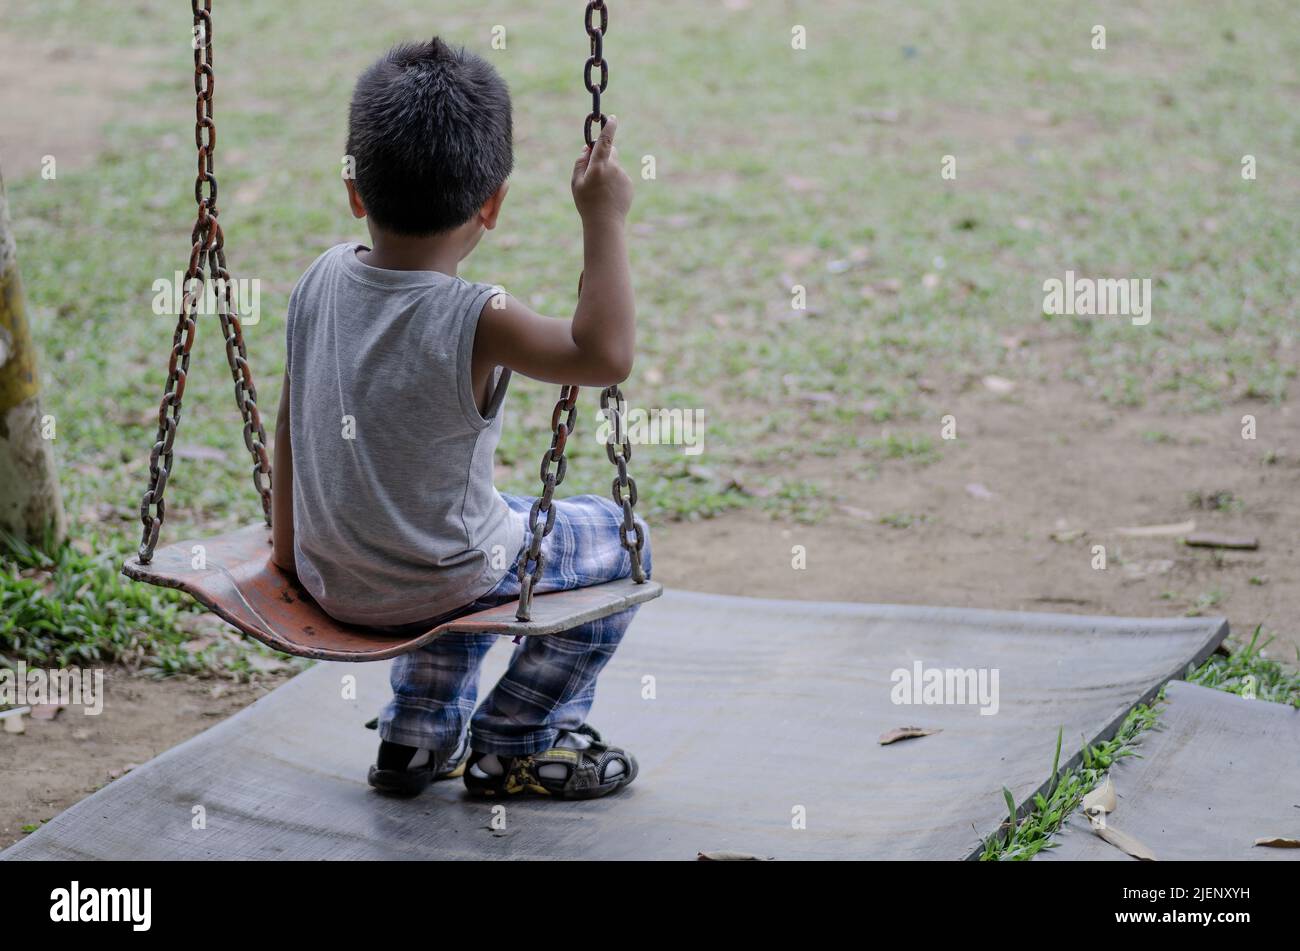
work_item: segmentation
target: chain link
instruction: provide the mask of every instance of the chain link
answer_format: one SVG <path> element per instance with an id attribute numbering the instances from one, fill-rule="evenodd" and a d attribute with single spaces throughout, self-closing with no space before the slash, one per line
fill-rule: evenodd
<path id="1" fill-rule="evenodd" d="M 191 0 L 194 21 L 196 121 L 197 172 L 194 191 L 198 214 L 191 235 L 191 252 L 185 276 L 185 286 L 168 364 L 168 375 L 158 414 L 158 432 L 150 454 L 149 485 L 139 508 L 143 529 L 138 555 L 141 564 L 150 564 L 166 514 L 164 493 L 174 467 L 174 446 L 197 326 L 195 319 L 200 299 L 210 282 L 213 287 L 230 369 L 235 382 L 236 401 L 244 421 L 244 441 L 253 458 L 253 480 L 262 502 L 266 524 L 271 524 L 271 467 L 263 424 L 256 403 L 256 393 L 240 321 L 230 302 L 231 279 L 226 266 L 223 232 L 218 222 L 217 196 L 219 187 L 214 172 L 217 132 L 213 114 L 214 73 L 213 60 L 211 0 Z"/>
<path id="2" fill-rule="evenodd" d="M 530 510 L 527 529 L 531 537 L 527 548 L 521 553 L 516 570 L 520 586 L 520 597 L 516 617 L 519 621 L 530 621 L 533 592 L 542 575 L 544 564 L 542 543 L 554 526 L 555 511 L 552 505 L 554 490 L 563 480 L 567 467 L 564 451 L 568 438 L 575 429 L 578 386 L 563 386 L 551 420 L 552 442 L 541 463 L 542 493 Z M 607 444 L 607 455 L 619 472 L 613 484 L 613 498 L 623 512 L 619 541 L 631 557 L 632 575 L 637 584 L 646 581 L 641 559 L 644 537 L 634 518 L 634 508 L 637 498 L 636 482 L 628 474 L 627 463 L 631 456 L 631 448 L 623 422 L 624 398 L 616 384 L 602 391 L 600 402 L 602 411 L 610 422 L 618 444 Z M 605 0 L 592 0 L 586 4 L 585 27 L 590 39 L 591 53 L 584 66 L 584 84 L 592 97 L 592 108 L 585 120 L 584 135 L 587 146 L 594 146 L 593 127 L 598 121 L 603 129 L 606 117 L 601 110 L 601 96 L 609 83 L 609 65 L 603 55 L 603 41 L 610 20 Z M 592 76 L 598 69 L 600 78 L 598 84 Z"/>
<path id="3" fill-rule="evenodd" d="M 530 620 L 531 604 L 534 587 L 541 578 L 545 562 L 542 546 L 543 540 L 553 529 L 556 516 L 552 503 L 555 488 L 563 482 L 567 469 L 567 460 L 564 454 L 568 438 L 576 427 L 578 385 L 566 385 L 561 388 L 561 394 L 553 410 L 551 427 L 552 431 L 551 445 L 542 458 L 540 473 L 542 492 L 530 509 L 527 528 L 530 535 L 529 545 L 520 555 L 516 570 L 520 586 L 520 601 L 515 617 L 522 621 Z"/>
<path id="4" fill-rule="evenodd" d="M 607 89 L 609 78 L 609 66 L 603 55 L 603 40 L 609 24 L 608 9 L 604 0 L 592 0 L 587 3 L 585 15 L 585 28 L 590 40 L 590 55 L 584 67 L 584 85 L 592 97 L 592 108 L 584 123 L 584 138 L 588 146 L 594 146 L 593 126 L 597 122 L 604 128 L 606 118 L 601 109 L 601 94 Z M 592 72 L 600 69 L 600 84 L 593 83 Z M 599 24 L 595 21 L 599 13 Z"/>
<path id="5" fill-rule="evenodd" d="M 634 519 L 634 509 L 638 496 L 635 480 L 629 475 L 628 466 L 632 455 L 631 442 L 625 426 L 625 401 L 619 385 L 614 385 L 603 390 L 600 399 L 600 409 L 610 426 L 610 437 L 606 444 L 608 460 L 616 467 L 617 474 L 612 483 L 612 496 L 615 503 L 621 508 L 623 519 L 619 529 L 620 542 L 630 556 L 633 581 L 639 584 L 646 580 L 641 558 L 645 540 L 641 527 Z"/>

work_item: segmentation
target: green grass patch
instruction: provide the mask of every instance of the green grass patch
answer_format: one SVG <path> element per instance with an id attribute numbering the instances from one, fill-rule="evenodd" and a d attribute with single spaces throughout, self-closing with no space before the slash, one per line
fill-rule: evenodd
<path id="1" fill-rule="evenodd" d="M 132 582 L 120 573 L 121 565 L 134 550 L 120 538 L 97 536 L 56 547 L 31 545 L 12 537 L 0 538 L 0 666 L 14 667 L 17 663 L 49 668 L 119 664 L 132 670 L 160 675 L 185 673 L 246 678 L 258 668 L 260 655 L 270 656 L 270 651 L 233 636 L 197 638 L 195 628 L 205 622 L 221 625 L 178 591 Z"/>
<path id="2" fill-rule="evenodd" d="M 636 408 L 704 408 L 710 420 L 702 463 L 722 476 L 683 476 L 680 446 L 638 446 L 633 468 L 649 521 L 704 518 L 744 506 L 803 521 L 823 518 L 838 491 L 822 457 L 840 459 L 839 473 L 925 465 L 952 448 L 938 439 L 880 433 L 881 424 L 939 419 L 969 382 L 994 373 L 1019 382 L 1072 380 L 1082 398 L 1185 415 L 1248 400 L 1270 411 L 1295 387 L 1293 290 L 1300 276 L 1296 178 L 1285 168 L 1297 145 L 1291 102 L 1300 33 L 1282 0 L 1227 6 L 1206 0 L 1107 9 L 1113 49 L 1091 51 L 1087 24 L 1069 1 L 899 4 L 829 0 L 800 10 L 809 48 L 790 50 L 790 10 L 778 3 L 701 11 L 691 0 L 617 5 L 606 48 L 613 68 L 605 105 L 623 121 L 619 147 L 638 187 L 628 231 L 639 310 L 639 360 L 625 391 Z M 394 42 L 438 33 L 493 58 L 515 96 L 516 169 L 500 225 L 465 264 L 466 278 L 499 283 L 544 313 L 571 314 L 582 246 L 567 183 L 585 114 L 581 14 L 545 0 L 428 9 L 404 0 L 377 0 L 366 17 L 345 0 L 220 5 L 216 15 L 219 198 L 232 276 L 262 281 L 262 321 L 245 329 L 267 424 L 279 399 L 285 310 L 292 284 L 326 247 L 366 235 L 348 213 L 339 179 L 349 93 L 359 71 Z M 87 162 L 61 161 L 56 181 L 31 168 L 6 168 L 8 197 L 48 411 L 56 417 L 64 494 L 75 523 L 94 505 L 138 506 L 174 320 L 151 313 L 152 285 L 186 264 L 194 212 L 193 90 L 188 7 L 158 0 L 116 4 L 8 0 L 4 26 L 18 42 L 104 45 L 144 79 L 116 97 Z M 259 519 L 215 321 L 201 321 L 177 444 L 187 449 L 170 483 L 164 540 L 228 530 Z M 58 615 L 41 582 L 8 570 L 3 586 L 32 642 L 50 634 L 37 622 L 87 611 L 88 650 L 125 657 L 153 623 L 152 640 L 167 643 L 175 600 L 112 580 L 107 559 L 58 571 L 99 601 Z M 1082 276 L 1153 279 L 1153 322 L 1143 328 L 1118 319 L 1046 319 L 1041 285 L 1070 269 Z M 499 485 L 505 492 L 534 494 L 556 388 L 516 378 L 508 404 Z M 565 491 L 607 493 L 611 474 L 594 433 L 594 394 L 585 393 Z M 131 519 L 73 532 L 77 543 L 120 556 L 135 543 Z M 1258 157 L 1258 179 L 1242 180 L 1239 163 L 1245 151 Z M 958 179 L 940 180 L 940 156 L 958 157 Z M 791 310 L 791 285 L 806 287 L 808 310 Z M 507 48 L 490 48 L 496 24 L 507 27 Z M 656 178 L 637 175 L 646 156 L 655 157 Z"/>
<path id="3" fill-rule="evenodd" d="M 980 861 L 1023 861 L 1052 846 L 1052 837 L 1081 803 L 1084 796 L 1102 782 L 1114 761 L 1140 753 L 1140 736 L 1157 725 L 1164 694 L 1163 688 L 1152 705 L 1139 705 L 1131 711 L 1112 738 L 1084 748 L 1081 766 L 1059 770 L 1062 734 L 1059 730 L 1048 792 L 1035 794 L 1031 807 L 1023 817 L 1018 817 L 1013 795 L 1004 787 L 1003 794 L 1008 806 L 1008 817 L 1000 829 L 985 840 Z M 1300 707 L 1300 674 L 1263 655 L 1272 638 L 1260 643 L 1262 628 L 1257 626 L 1248 645 L 1226 656 L 1216 654 L 1189 674 L 1186 681 L 1243 696 Z"/>
<path id="4" fill-rule="evenodd" d="M 177 592 L 136 584 L 120 574 L 120 566 L 127 556 L 127 547 L 114 539 L 97 539 L 97 548 L 62 545 L 48 554 L 42 548 L 8 537 L 0 540 L 0 663 L 21 661 L 36 666 L 98 665 L 122 662 L 136 667 L 162 663 L 175 664 L 186 636 L 175 624 L 184 600 Z"/>

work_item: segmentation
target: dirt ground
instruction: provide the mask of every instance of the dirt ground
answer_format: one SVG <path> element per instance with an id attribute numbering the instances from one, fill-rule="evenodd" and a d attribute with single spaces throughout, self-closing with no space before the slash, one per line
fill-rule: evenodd
<path id="1" fill-rule="evenodd" d="M 779 521 L 753 509 L 699 522 L 654 526 L 656 577 L 669 587 L 762 597 L 916 603 L 1088 614 L 1166 616 L 1195 612 L 1227 616 L 1237 637 L 1260 625 L 1279 634 L 1271 655 L 1294 663 L 1300 641 L 1299 526 L 1293 504 L 1300 475 L 1300 421 L 1290 405 L 1243 404 L 1213 415 L 1163 415 L 1157 410 L 1118 413 L 1060 376 L 1040 387 L 1025 385 L 1001 397 L 977 387 L 951 397 L 958 434 L 933 465 L 900 459 L 871 476 L 819 458 L 796 464 L 798 476 L 821 485 L 830 503 L 829 515 L 813 525 Z M 181 679 L 157 681 L 110 670 L 104 714 L 87 718 L 75 707 L 49 722 L 28 722 L 25 735 L 0 734 L 0 848 L 22 838 L 22 827 L 49 819 L 98 787 L 244 707 L 276 684 L 276 677 L 254 686 Z M 0 35 L 0 158 L 14 174 L 31 173 L 40 157 L 23 151 L 31 130 L 52 107 L 83 120 L 62 125 L 74 139 L 61 144 L 60 154 L 86 156 L 96 149 L 98 121 L 112 117 L 115 92 L 144 79 L 100 50 L 20 46 Z M 1185 527 L 1170 534 L 1133 538 L 1115 529 L 1189 522 L 1198 530 L 1258 537 L 1259 550 L 1219 552 L 1183 546 Z M 68 82 L 51 82 L 47 101 L 6 78 L 34 74 L 33 59 L 45 72 L 66 70 Z M 1241 416 L 1257 416 L 1259 439 L 1241 439 Z M 99 64 L 96 83 L 81 81 L 87 60 Z M 1095 545 L 1105 546 L 1106 568 L 1093 567 Z M 796 545 L 806 551 L 806 569 L 792 567 Z M 726 632 L 743 651 L 744 631 Z M 939 420 L 927 434 L 939 438 Z"/>
<path id="2" fill-rule="evenodd" d="M 774 521 L 761 514 L 731 515 L 699 523 L 658 526 L 654 532 L 656 577 L 668 586 L 750 596 L 924 604 L 1087 614 L 1172 617 L 1192 612 L 1229 617 L 1234 634 L 1247 636 L 1259 624 L 1278 635 L 1268 654 L 1294 663 L 1300 646 L 1299 526 L 1293 502 L 1300 473 L 1300 438 L 1289 406 L 1267 411 L 1249 407 L 1196 418 L 1114 415 L 1083 400 L 1073 384 L 1062 385 L 1005 399 L 979 394 L 953 403 L 959 437 L 933 465 L 898 462 L 871 479 L 833 470 L 800 467 L 806 479 L 819 477 L 834 499 L 833 514 L 821 523 L 804 525 Z M 1181 542 L 1192 521 L 1196 531 L 1257 538 L 1259 550 L 1235 551 L 1187 547 Z M 1240 418 L 1251 411 L 1273 439 L 1242 440 Z M 1135 537 L 1118 529 L 1170 526 L 1169 533 Z M 804 546 L 807 568 L 793 568 L 794 546 Z M 1093 567 L 1097 544 L 1105 548 L 1105 568 Z"/>
<path id="3" fill-rule="evenodd" d="M 252 703 L 280 681 L 272 680 L 254 685 L 175 678 L 163 680 L 134 676 L 118 668 L 105 672 L 103 712 L 87 716 L 81 706 L 69 706 L 48 722 L 24 717 L 25 733 L 17 735 L 0 731 L 0 762 L 4 781 L 0 785 L 0 849 L 25 836 L 24 827 L 44 822 L 109 782 Z"/>
<path id="4" fill-rule="evenodd" d="M 929 467 L 902 461 L 870 481 L 830 470 L 816 472 L 837 500 L 831 516 L 817 525 L 782 522 L 757 512 L 735 512 L 707 521 L 658 525 L 653 530 L 656 577 L 672 588 L 764 597 L 911 603 L 1105 615 L 1170 616 L 1193 610 L 1228 617 L 1235 636 L 1248 635 L 1258 623 L 1280 634 L 1269 654 L 1294 662 L 1300 631 L 1292 622 L 1300 608 L 1300 527 L 1287 498 L 1294 497 L 1300 466 L 1294 414 L 1257 412 L 1264 428 L 1293 435 L 1290 452 L 1240 439 L 1240 411 L 1195 418 L 1137 419 L 1098 412 L 1063 386 L 1059 392 L 1027 393 L 1011 399 L 977 395 L 954 405 L 959 443 Z M 0 735 L 0 763 L 23 765 L 6 772 L 0 803 L 0 848 L 22 837 L 21 826 L 46 820 L 115 777 L 234 713 L 272 688 L 278 677 L 253 686 L 225 684 L 215 697 L 213 681 L 154 680 L 109 672 L 106 710 L 95 718 L 69 708 L 53 722 L 30 722 L 24 736 Z M 1258 537 L 1260 550 L 1221 553 L 1185 547 L 1177 536 L 1124 537 L 1113 529 L 1190 522 L 1202 531 Z M 1197 507 L 1196 500 L 1229 498 L 1225 511 Z M 1093 545 L 1106 546 L 1107 567 L 1093 568 Z M 792 568 L 793 546 L 804 546 L 807 568 Z M 744 631 L 727 632 L 743 650 Z M 1152 443 L 1152 429 L 1165 435 Z"/>
<path id="5" fill-rule="evenodd" d="M 115 113 L 115 102 L 126 92 L 143 87 L 148 78 L 144 57 L 133 52 L 86 43 L 38 43 L 0 33 L 0 165 L 11 178 L 40 173 L 46 155 L 57 156 L 56 170 L 89 166 L 102 145 L 99 138 L 104 121 Z M 51 124 L 49 116 L 58 115 L 59 121 Z"/>

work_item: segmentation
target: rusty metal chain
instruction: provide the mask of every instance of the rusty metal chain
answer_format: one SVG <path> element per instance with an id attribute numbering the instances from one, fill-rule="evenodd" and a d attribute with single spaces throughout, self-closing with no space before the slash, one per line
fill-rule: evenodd
<path id="1" fill-rule="evenodd" d="M 552 502 L 555 488 L 563 482 L 567 469 L 566 444 L 576 425 L 578 385 L 566 385 L 561 388 L 561 394 L 553 410 L 551 427 L 552 437 L 550 446 L 542 459 L 540 470 L 542 489 L 540 497 L 532 504 L 528 518 L 529 545 L 520 555 L 516 570 L 520 586 L 520 597 L 516 615 L 517 620 L 530 621 L 533 590 L 543 573 L 545 558 L 541 549 L 544 538 L 553 530 L 556 515 Z"/>
<path id="2" fill-rule="evenodd" d="M 620 530 L 620 542 L 630 555 L 633 580 L 639 584 L 646 580 L 641 559 L 645 538 L 634 518 L 634 509 L 637 499 L 636 482 L 629 476 L 627 467 L 631 457 L 631 444 L 626 430 L 624 414 L 626 403 L 618 384 L 603 390 L 600 399 L 601 410 L 611 427 L 611 438 L 606 444 L 607 457 L 617 467 L 617 476 L 613 482 L 612 497 L 622 510 L 623 520 Z M 601 94 L 607 89 L 609 78 L 609 63 L 604 59 L 603 40 L 608 28 L 608 10 L 604 0 L 592 0 L 586 7 L 585 24 L 590 40 L 591 52 L 584 68 L 584 83 L 592 98 L 592 107 L 584 126 L 584 136 L 588 146 L 594 145 L 593 126 L 597 121 L 604 128 L 606 118 L 601 109 Z M 593 73 L 598 69 L 600 77 L 599 83 L 593 82 Z"/>
<path id="3" fill-rule="evenodd" d="M 624 412 L 626 405 L 620 386 L 614 385 L 603 389 L 600 399 L 600 408 L 610 426 L 610 437 L 606 442 L 606 450 L 609 461 L 617 468 L 617 474 L 612 483 L 612 498 L 622 511 L 623 518 L 619 530 L 620 542 L 630 556 L 632 577 L 635 583 L 643 583 L 646 579 L 641 557 L 645 539 L 640 525 L 635 522 L 634 509 L 637 499 L 636 481 L 629 475 L 628 467 L 632 454 L 630 438 L 626 429 Z"/>
<path id="4" fill-rule="evenodd" d="M 197 175 L 194 188 L 198 213 L 191 235 L 191 254 L 168 366 L 168 375 L 158 413 L 158 433 L 150 454 L 150 481 L 139 508 L 143 529 L 138 555 L 141 564 L 150 564 L 165 517 L 164 493 L 174 467 L 174 445 L 197 327 L 195 318 L 201 296 L 210 280 L 215 289 L 217 307 L 238 404 L 244 423 L 244 441 L 254 459 L 253 480 L 261 497 L 266 523 L 271 523 L 271 469 L 264 430 L 256 404 L 256 393 L 240 322 L 230 303 L 231 278 L 226 267 L 223 232 L 218 222 L 217 196 L 218 184 L 213 170 L 217 136 L 213 113 L 214 84 L 211 0 L 191 0 L 194 22 L 196 118 Z"/>
<path id="5" fill-rule="evenodd" d="M 556 518 L 552 503 L 554 490 L 563 480 L 567 467 L 564 451 L 568 438 L 574 432 L 578 386 L 563 386 L 552 416 L 552 442 L 541 462 L 542 495 L 534 502 L 528 517 L 529 544 L 521 554 L 516 569 L 521 594 L 515 618 L 521 621 L 530 621 L 533 592 L 543 573 L 544 557 L 541 548 L 543 540 L 552 530 Z M 613 497 L 624 513 L 619 539 L 631 558 L 633 579 L 638 583 L 646 581 L 640 558 L 645 539 L 634 519 L 633 509 L 637 498 L 635 481 L 627 474 L 627 462 L 632 452 L 623 423 L 623 397 L 618 385 L 604 389 L 601 396 L 601 409 L 613 427 L 619 445 L 607 444 L 607 454 L 619 471 L 613 485 Z M 590 42 L 590 54 L 584 66 L 584 83 L 592 98 L 592 108 L 584 122 L 584 138 L 588 146 L 594 146 L 593 127 L 598 121 L 603 129 L 607 118 L 601 110 L 601 95 L 609 84 L 609 66 L 603 55 L 603 38 L 608 29 L 608 9 L 604 0 L 591 0 L 586 6 L 584 23 Z M 598 69 L 599 83 L 592 76 Z"/>
<path id="6" fill-rule="evenodd" d="M 592 98 L 592 108 L 584 123 L 584 138 L 588 146 L 594 146 L 593 125 L 598 121 L 603 129 L 607 118 L 601 110 L 601 94 L 607 89 L 609 77 L 609 66 L 603 55 L 603 38 L 608 29 L 608 10 L 604 0 L 592 0 L 587 3 L 585 15 L 585 28 L 590 40 L 591 53 L 584 66 L 584 83 Z M 592 73 L 595 69 L 600 69 L 600 84 L 593 83 Z M 599 14 L 599 24 L 596 23 L 595 14 Z"/>

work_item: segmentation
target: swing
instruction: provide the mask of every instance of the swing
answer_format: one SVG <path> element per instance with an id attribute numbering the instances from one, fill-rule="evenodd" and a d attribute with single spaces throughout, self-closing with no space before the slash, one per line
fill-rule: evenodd
<path id="1" fill-rule="evenodd" d="M 612 493 L 623 514 L 619 538 L 631 561 L 632 576 L 597 586 L 533 595 L 544 565 L 542 542 L 554 525 L 553 494 L 567 470 L 564 449 L 576 421 L 577 386 L 563 386 L 552 416 L 552 441 L 541 463 L 542 492 L 527 518 L 530 539 L 515 568 L 522 587 L 519 602 L 455 617 L 416 635 L 399 635 L 340 622 L 326 614 L 293 576 L 282 571 L 271 559 L 271 465 L 240 319 L 231 304 L 230 285 L 217 206 L 217 181 L 212 171 L 217 134 L 213 116 L 212 0 L 191 0 L 194 13 L 197 175 L 194 192 L 198 209 L 186 282 L 168 365 L 168 376 L 159 410 L 157 437 L 149 456 L 149 485 L 140 506 L 143 535 L 137 555 L 126 562 L 122 573 L 137 581 L 182 591 L 249 636 L 281 652 L 316 659 L 366 661 L 386 659 L 424 645 L 444 633 L 488 633 L 518 637 L 549 635 L 623 610 L 662 595 L 662 586 L 647 579 L 640 560 L 645 538 L 634 520 L 637 486 L 627 471 L 632 449 L 623 421 L 624 398 L 617 384 L 602 391 L 599 403 L 614 437 L 606 443 L 606 454 L 617 470 Z M 199 297 L 208 279 L 212 283 L 247 448 L 253 459 L 252 478 L 262 503 L 264 522 L 208 539 L 183 541 L 156 549 L 165 516 L 164 490 L 174 470 L 173 451 L 195 332 Z M 585 22 L 592 50 L 584 69 L 584 82 L 592 97 L 592 110 L 585 121 L 584 138 L 592 146 L 594 123 L 606 121 L 599 102 L 608 82 L 608 65 L 603 56 L 603 38 L 609 24 L 605 0 L 593 0 L 586 5 Z M 503 392 L 510 370 L 503 370 L 499 386 Z"/>

